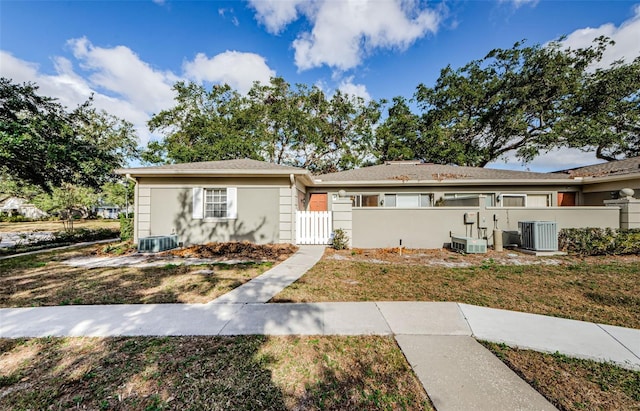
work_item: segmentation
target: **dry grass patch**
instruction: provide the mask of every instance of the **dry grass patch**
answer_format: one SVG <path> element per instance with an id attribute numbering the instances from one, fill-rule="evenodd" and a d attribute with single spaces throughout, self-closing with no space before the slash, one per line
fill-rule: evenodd
<path id="1" fill-rule="evenodd" d="M 5 232 L 22 232 L 45 231 L 63 231 L 64 227 L 62 221 L 36 221 L 32 222 L 18 222 L 14 223 L 10 222 L 0 222 L 0 233 Z M 94 220 L 80 220 L 74 221 L 73 225 L 75 229 L 85 228 L 86 229 L 91 229 L 106 228 L 119 229 L 120 225 L 119 220 L 101 219 L 96 219 Z"/>
<path id="2" fill-rule="evenodd" d="M 21 307 L 78 304 L 168 303 L 202 303 L 207 302 L 233 289 L 259 275 L 274 265 L 270 262 L 234 264 L 205 264 L 188 266 L 169 264 L 159 267 L 142 268 L 128 267 L 110 267 L 96 268 L 70 267 L 62 262 L 67 259 L 89 255 L 96 251 L 98 246 L 72 250 L 47 253 L 4 260 L 0 260 L 0 307 Z"/>
<path id="3" fill-rule="evenodd" d="M 523 265 L 502 265 L 492 259 L 477 260 L 477 256 L 472 257 L 473 264 L 455 267 L 384 261 L 384 254 L 377 254 L 375 262 L 344 259 L 324 258 L 300 279 L 273 298 L 274 302 L 378 301 L 453 301 L 483 306 L 548 315 L 636 328 L 640 328 L 640 261 L 609 258 L 592 258 L 585 260 L 570 258 L 561 259 L 552 264 L 542 263 Z M 450 258 L 463 263 L 466 256 L 451 254 Z"/>
<path id="4" fill-rule="evenodd" d="M 571 358 L 558 354 L 546 354 L 533 351 L 510 348 L 502 344 L 483 342 L 485 346 L 493 352 L 506 364 L 557 407 L 561 410 L 640 410 L 640 372 L 628 370 L 609 364 Z"/>
<path id="5" fill-rule="evenodd" d="M 0 340 L 0 404 L 7 409 L 96 409 L 141 410 L 172 409 L 242 410 L 357 409 L 432 409 L 425 393 L 392 337 L 280 337 L 244 336 L 236 337 L 107 338 L 60 338 Z"/>

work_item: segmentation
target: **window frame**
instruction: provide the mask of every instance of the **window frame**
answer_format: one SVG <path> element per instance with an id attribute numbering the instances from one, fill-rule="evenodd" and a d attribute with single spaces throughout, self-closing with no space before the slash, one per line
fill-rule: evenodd
<path id="1" fill-rule="evenodd" d="M 393 192 L 389 193 L 382 193 L 382 208 L 390 208 L 413 209 L 422 209 L 429 208 L 433 207 L 433 200 L 434 196 L 433 193 L 411 192 Z M 398 195 L 418 195 L 418 207 L 398 207 Z M 395 197 L 393 206 L 388 205 L 387 196 L 393 196 Z M 427 197 L 427 205 L 423 205 L 422 198 Z"/>
<path id="2" fill-rule="evenodd" d="M 225 219 L 229 218 L 228 207 L 228 191 L 226 187 L 216 187 L 208 188 L 204 187 L 204 206 L 203 219 Z M 224 215 L 216 215 L 216 213 L 224 209 Z M 216 206 L 218 206 L 219 210 L 216 210 Z M 212 209 L 208 209 L 210 205 Z"/>

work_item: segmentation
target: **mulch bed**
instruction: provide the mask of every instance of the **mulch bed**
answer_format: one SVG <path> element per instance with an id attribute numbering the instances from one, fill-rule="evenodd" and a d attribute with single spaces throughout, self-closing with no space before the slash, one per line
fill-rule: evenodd
<path id="1" fill-rule="evenodd" d="M 214 242 L 201 245 L 195 245 L 179 249 L 171 250 L 159 254 L 162 255 L 170 255 L 185 258 L 211 258 L 234 259 L 246 259 L 266 261 L 282 261 L 286 259 L 297 251 L 299 248 L 291 244 L 265 244 L 261 245 L 248 242 L 226 242 L 222 243 Z"/>

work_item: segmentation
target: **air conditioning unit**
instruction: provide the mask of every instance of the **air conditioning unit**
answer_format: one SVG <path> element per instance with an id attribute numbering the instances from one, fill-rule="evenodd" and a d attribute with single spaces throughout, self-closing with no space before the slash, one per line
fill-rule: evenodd
<path id="1" fill-rule="evenodd" d="M 487 239 L 479 239 L 468 237 L 458 237 L 452 236 L 451 247 L 454 251 L 462 252 L 470 254 L 473 253 L 487 253 Z"/>
<path id="2" fill-rule="evenodd" d="M 558 251 L 558 241 L 557 226 L 556 222 L 548 221 L 523 221 L 518 223 L 518 226 L 521 233 L 521 238 L 522 248 L 538 251 Z"/>
<path id="3" fill-rule="evenodd" d="M 168 235 L 166 236 L 152 236 L 140 238 L 138 242 L 138 252 L 158 252 L 172 249 L 178 247 L 178 235 Z"/>

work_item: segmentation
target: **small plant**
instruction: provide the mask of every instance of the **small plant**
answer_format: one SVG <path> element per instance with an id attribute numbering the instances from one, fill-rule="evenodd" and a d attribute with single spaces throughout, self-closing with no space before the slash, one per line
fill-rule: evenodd
<path id="1" fill-rule="evenodd" d="M 346 233 L 343 229 L 336 229 L 333 233 L 331 244 L 332 248 L 336 250 L 340 250 L 347 249 L 349 244 L 349 239 Z"/>

